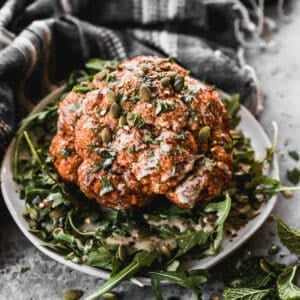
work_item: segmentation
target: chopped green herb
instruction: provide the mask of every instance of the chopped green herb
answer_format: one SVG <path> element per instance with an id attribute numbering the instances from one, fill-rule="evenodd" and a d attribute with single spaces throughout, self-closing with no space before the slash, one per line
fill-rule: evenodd
<path id="1" fill-rule="evenodd" d="M 277 227 L 278 235 L 282 244 L 288 248 L 291 252 L 295 254 L 300 255 L 300 230 L 298 230 L 291 228 L 286 224 L 278 217 L 277 218 Z"/>
<path id="2" fill-rule="evenodd" d="M 265 297 L 271 293 L 271 289 L 259 290 L 255 289 L 243 288 L 226 288 L 224 292 L 224 300 L 260 300 L 265 299 Z"/>
<path id="3" fill-rule="evenodd" d="M 111 70 L 115 70 L 119 64 L 119 61 L 113 60 L 102 60 L 98 58 L 95 58 L 91 59 L 85 64 L 86 68 L 96 71 L 101 71 L 105 69 Z"/>
<path id="4" fill-rule="evenodd" d="M 289 181 L 296 185 L 297 184 L 300 182 L 300 169 L 296 168 L 291 169 L 293 170 L 288 170 L 287 173 L 287 177 Z"/>
<path id="5" fill-rule="evenodd" d="M 60 151 L 61 156 L 66 159 L 67 158 L 72 154 L 72 149 L 68 148 L 62 148 Z"/>
<path id="6" fill-rule="evenodd" d="M 100 170 L 106 170 L 106 171 L 110 169 L 116 156 L 116 152 L 109 150 L 105 148 L 95 148 L 96 153 L 100 153 L 103 159 L 101 162 L 94 165 L 92 169 L 91 168 L 91 173 L 94 173 L 99 171 Z"/>
<path id="7" fill-rule="evenodd" d="M 100 192 L 100 196 L 101 196 L 108 193 L 113 191 L 114 189 L 114 187 L 110 181 L 111 180 L 107 177 L 109 176 L 103 176 L 102 179 L 102 187 Z"/>
<path id="8" fill-rule="evenodd" d="M 134 113 L 128 112 L 126 118 L 127 122 L 129 126 L 134 127 L 140 128 L 144 125 L 144 121 L 142 117 L 139 113 Z"/>
<path id="9" fill-rule="evenodd" d="M 156 100 L 156 106 L 155 115 L 157 116 L 162 113 L 174 110 L 175 109 L 175 105 L 176 104 L 165 101 L 158 100 L 157 102 Z"/>
<path id="10" fill-rule="evenodd" d="M 300 157 L 297 151 L 293 150 L 289 151 L 288 152 L 289 156 L 295 160 L 296 161 L 298 161 L 300 158 Z"/>
<path id="11" fill-rule="evenodd" d="M 90 85 L 89 85 L 78 84 L 74 86 L 72 90 L 75 92 L 80 93 L 86 93 L 94 89 L 94 87 Z"/>
<path id="12" fill-rule="evenodd" d="M 21 268 L 20 272 L 23 273 L 25 273 L 30 270 L 30 267 L 26 267 L 25 266 L 21 267 Z"/>
<path id="13" fill-rule="evenodd" d="M 279 276 L 277 282 L 277 286 L 279 298 L 282 300 L 296 300 L 300 299 L 300 288 L 293 284 L 293 280 L 295 279 L 296 271 L 298 267 L 299 266 L 288 266 Z"/>

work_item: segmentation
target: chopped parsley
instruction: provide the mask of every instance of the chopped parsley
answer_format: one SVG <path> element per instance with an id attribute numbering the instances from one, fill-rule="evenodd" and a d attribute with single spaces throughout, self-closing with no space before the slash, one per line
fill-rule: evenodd
<path id="1" fill-rule="evenodd" d="M 94 87 L 90 85 L 79 84 L 75 85 L 72 89 L 72 91 L 79 93 L 86 93 L 94 89 Z"/>
<path id="2" fill-rule="evenodd" d="M 150 131 L 146 131 L 144 134 L 143 138 L 143 142 L 149 144 L 159 144 L 160 142 L 155 140 L 154 138 L 153 140 L 153 138 Z"/>
<path id="3" fill-rule="evenodd" d="M 139 113 L 133 113 L 129 112 L 126 117 L 127 122 L 129 126 L 134 127 L 140 128 L 144 125 L 144 121 L 142 117 Z"/>
<path id="4" fill-rule="evenodd" d="M 174 110 L 175 106 L 175 105 L 176 104 L 165 101 L 158 101 L 156 102 L 156 106 L 155 115 L 157 116 L 162 113 Z"/>
<path id="5" fill-rule="evenodd" d="M 101 162 L 96 164 L 92 167 L 91 172 L 92 173 L 98 172 L 100 170 L 109 170 L 111 167 L 116 156 L 116 153 L 113 151 L 108 150 L 103 148 L 95 148 L 95 151 L 100 153 L 103 159 Z"/>
<path id="6" fill-rule="evenodd" d="M 179 133 L 181 134 L 177 134 L 175 138 L 178 140 L 185 140 L 186 138 L 186 134 L 184 133 Z"/>
<path id="7" fill-rule="evenodd" d="M 102 181 L 102 187 L 100 192 L 100 196 L 101 196 L 108 193 L 113 191 L 114 189 L 114 188 L 108 177 L 109 176 L 103 176 Z"/>
<path id="8" fill-rule="evenodd" d="M 287 172 L 287 177 L 289 181 L 296 185 L 297 184 L 300 182 L 300 170 L 297 168 L 293 168 L 295 169 L 289 170 Z"/>
<path id="9" fill-rule="evenodd" d="M 61 156 L 66 159 L 67 158 L 71 155 L 72 151 L 72 149 L 65 147 L 64 149 L 63 147 L 60 151 Z"/>
<path id="10" fill-rule="evenodd" d="M 299 161 L 300 157 L 297 151 L 293 150 L 289 151 L 288 152 L 289 156 L 295 160 L 295 161 Z"/>

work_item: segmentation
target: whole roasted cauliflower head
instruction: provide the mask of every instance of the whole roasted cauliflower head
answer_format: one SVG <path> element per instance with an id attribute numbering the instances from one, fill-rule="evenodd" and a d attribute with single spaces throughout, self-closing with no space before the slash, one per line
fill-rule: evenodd
<path id="1" fill-rule="evenodd" d="M 190 208 L 205 204 L 218 195 L 228 186 L 232 173 L 232 154 L 225 149 L 225 145 L 231 142 L 229 131 L 229 116 L 216 90 L 191 77 L 188 71 L 168 59 L 150 56 L 139 56 L 122 62 L 115 70 L 107 69 L 95 75 L 93 81 L 87 85 L 86 89 L 72 89 L 59 104 L 57 130 L 50 147 L 50 153 L 54 158 L 54 166 L 63 180 L 76 184 L 87 197 L 95 200 L 101 205 L 119 210 L 141 207 L 151 201 L 155 201 L 155 195 L 164 195 L 181 208 Z"/>

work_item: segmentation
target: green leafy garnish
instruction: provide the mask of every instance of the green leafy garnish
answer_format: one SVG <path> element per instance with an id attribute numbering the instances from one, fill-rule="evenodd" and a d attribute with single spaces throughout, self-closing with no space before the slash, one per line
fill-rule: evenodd
<path id="1" fill-rule="evenodd" d="M 92 294 L 88 296 L 85 300 L 92 300 L 97 299 L 102 295 L 109 291 L 119 284 L 121 282 L 132 277 L 133 276 L 142 269 L 146 267 L 150 267 L 154 261 L 158 258 L 158 253 L 154 251 L 152 252 L 141 251 L 136 254 L 132 262 L 128 264 L 128 265 L 116 274 L 110 277 L 108 281 L 105 284 Z"/>
<path id="2" fill-rule="evenodd" d="M 114 189 L 114 187 L 110 181 L 111 180 L 107 177 L 109 176 L 103 176 L 102 179 L 102 187 L 100 192 L 100 196 L 101 196 L 108 193 L 113 191 Z"/>
<path id="3" fill-rule="evenodd" d="M 295 168 L 291 169 L 293 170 L 288 170 L 287 173 L 287 177 L 289 181 L 296 185 L 297 184 L 300 182 L 300 169 L 299 169 L 295 167 Z"/>
<path id="4" fill-rule="evenodd" d="M 94 87 L 90 85 L 78 84 L 76 85 L 71 89 L 75 92 L 80 93 L 86 93 L 94 89 Z"/>
<path id="5" fill-rule="evenodd" d="M 212 249 L 214 254 L 217 251 L 222 241 L 224 224 L 229 214 L 231 206 L 231 199 L 228 193 L 227 193 L 224 201 L 220 202 L 211 203 L 207 205 L 204 211 L 207 212 L 216 212 L 217 215 L 217 219 L 215 223 L 216 227 L 216 237 L 214 241 L 213 247 Z"/>
<path id="6" fill-rule="evenodd" d="M 100 247 L 96 250 L 91 251 L 88 255 L 88 259 L 87 264 L 91 266 L 97 267 L 110 270 L 112 265 L 112 261 L 113 255 L 108 249 L 102 246 L 103 247 Z"/>
<path id="7" fill-rule="evenodd" d="M 155 115 L 157 116 L 161 114 L 161 113 L 168 112 L 174 110 L 175 106 L 175 104 L 174 103 L 166 102 L 168 101 L 164 101 L 158 100 L 160 101 L 156 101 L 156 106 Z"/>
<path id="8" fill-rule="evenodd" d="M 162 296 L 160 287 L 159 282 L 164 280 L 170 282 L 175 283 L 183 287 L 191 289 L 197 296 L 201 296 L 201 290 L 198 285 L 204 284 L 207 280 L 207 273 L 202 270 L 194 270 L 189 272 L 183 272 L 171 271 L 167 272 L 161 271 L 153 271 L 149 272 L 151 279 L 152 287 L 157 300 L 162 299 Z"/>
<path id="9" fill-rule="evenodd" d="M 288 248 L 291 252 L 295 254 L 300 255 L 300 231 L 295 229 L 291 228 L 286 224 L 278 217 L 277 218 L 277 229 L 278 235 L 282 244 Z"/>
<path id="10" fill-rule="evenodd" d="M 270 289 L 261 290 L 246 288 L 226 288 L 224 292 L 224 300 L 260 300 L 264 299 L 267 295 L 271 293 Z"/>
<path id="11" fill-rule="evenodd" d="M 238 125 L 240 121 L 240 116 L 239 118 L 238 113 L 240 106 L 240 95 L 238 94 L 233 94 L 229 99 L 225 99 L 224 102 L 229 113 L 231 117 L 230 124 L 232 128 L 234 128 Z"/>
<path id="12" fill-rule="evenodd" d="M 62 148 L 60 151 L 60 153 L 63 158 L 67 158 L 71 155 L 72 151 L 72 149 L 66 148 Z"/>
<path id="13" fill-rule="evenodd" d="M 277 282 L 277 286 L 279 298 L 282 300 L 299 300 L 300 298 L 300 288 L 294 285 L 293 282 L 294 279 L 296 274 L 297 266 L 288 266 L 279 276 Z"/>
<path id="14" fill-rule="evenodd" d="M 299 153 L 298 152 L 294 150 L 289 150 L 291 151 L 288 151 L 289 156 L 295 160 L 296 161 L 298 161 L 300 158 Z"/>
<path id="15" fill-rule="evenodd" d="M 111 70 L 115 70 L 119 64 L 119 61 L 115 60 L 104 60 L 97 58 L 92 58 L 85 64 L 86 68 L 90 69 L 94 71 L 101 71 L 105 69 Z"/>
<path id="16" fill-rule="evenodd" d="M 144 125 L 144 121 L 142 117 L 139 113 L 134 113 L 128 112 L 130 113 L 127 113 L 126 119 L 129 126 L 134 127 L 140 128 Z"/>

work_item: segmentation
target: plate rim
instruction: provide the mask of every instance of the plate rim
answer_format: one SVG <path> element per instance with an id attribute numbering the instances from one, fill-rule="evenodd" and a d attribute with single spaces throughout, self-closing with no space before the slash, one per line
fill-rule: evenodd
<path id="1" fill-rule="evenodd" d="M 14 187 L 17 187 L 16 183 L 13 181 L 11 159 L 15 142 L 15 136 L 6 151 L 2 161 L 0 177 L 1 179 L 1 189 L 4 202 L 17 226 L 30 242 L 45 255 L 66 266 L 92 276 L 107 280 L 110 276 L 110 272 L 102 269 L 85 265 L 77 264 L 65 259 L 63 255 L 57 253 L 41 245 L 42 240 L 37 237 L 28 231 L 28 229 L 23 225 L 22 220 L 23 216 L 19 216 L 10 198 L 16 196 L 19 201 L 25 201 L 19 198 L 19 194 L 15 189 L 15 195 L 11 197 L 5 184 L 7 180 L 12 180 Z M 236 242 L 233 242 L 231 247 L 220 252 L 216 255 L 197 260 L 198 262 L 202 260 L 201 269 L 208 269 L 219 263 L 239 248 L 257 232 L 265 222 L 277 203 L 277 195 L 273 195 L 263 206 L 265 210 L 258 222 L 249 228 L 245 236 Z M 33 109 L 30 114 L 34 114 L 42 109 L 60 95 L 64 88 L 62 85 L 60 88 L 56 89 L 41 100 Z M 270 139 L 261 125 L 249 111 L 242 105 L 241 106 L 240 111 L 252 122 L 256 123 L 256 125 L 266 143 L 271 146 Z M 274 156 L 270 172 L 272 172 L 272 178 L 279 180 L 279 167 L 276 152 Z M 137 277 L 138 282 L 134 284 L 150 285 L 151 283 L 149 277 Z M 253 221 L 254 221 L 259 217 L 256 217 L 244 226 L 246 226 Z M 10 179 L 3 179 L 8 177 Z M 192 269 L 195 267 L 189 267 Z M 195 268 L 200 268 L 196 266 Z"/>

